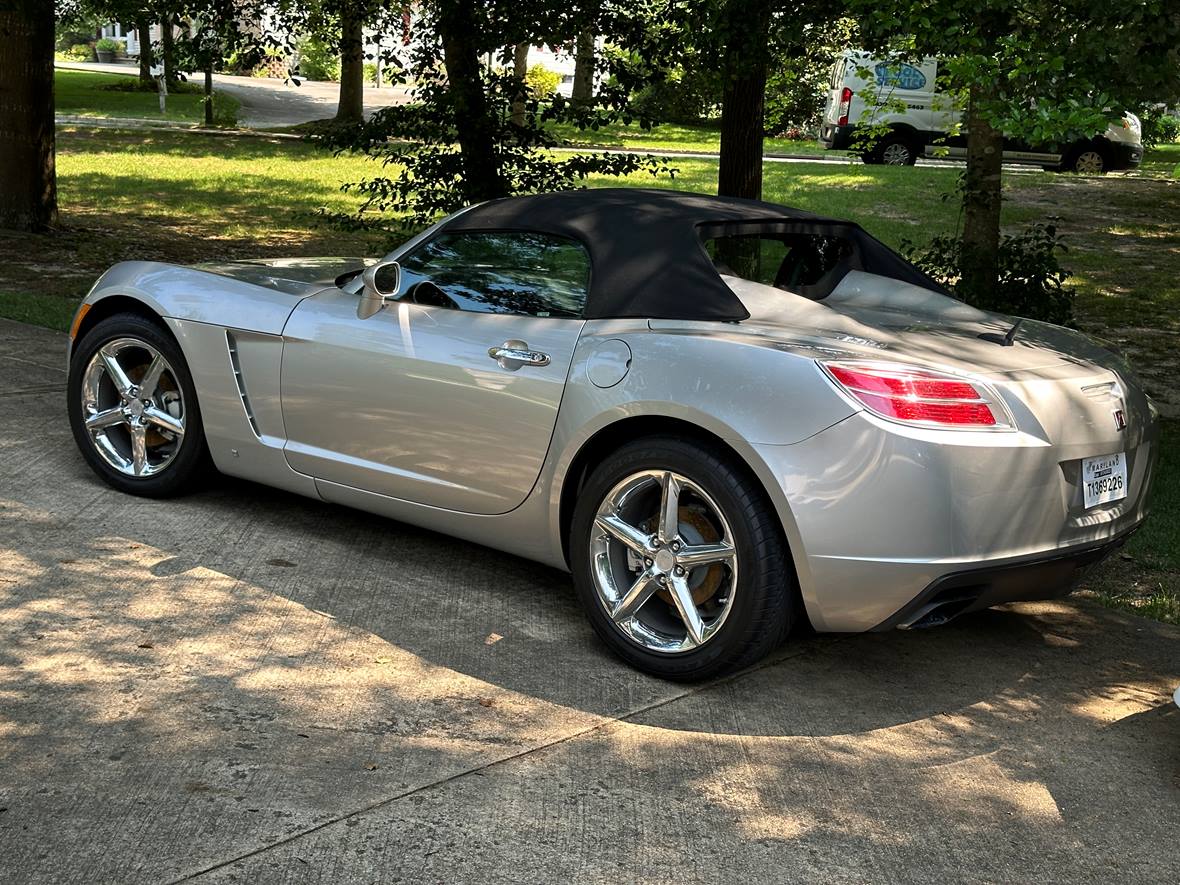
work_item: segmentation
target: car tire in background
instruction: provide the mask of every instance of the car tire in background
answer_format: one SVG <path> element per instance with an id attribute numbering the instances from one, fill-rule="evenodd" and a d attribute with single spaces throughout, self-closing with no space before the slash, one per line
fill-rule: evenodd
<path id="1" fill-rule="evenodd" d="M 136 313 L 121 313 L 102 320 L 84 335 L 72 352 L 67 384 L 68 414 L 74 438 L 85 460 L 99 477 L 119 491 L 147 497 L 169 497 L 183 492 L 199 477 L 211 469 L 195 387 L 183 354 L 171 334 L 151 320 Z"/>
<path id="2" fill-rule="evenodd" d="M 884 137 L 873 146 L 871 150 L 867 151 L 863 154 L 863 162 L 867 164 L 879 165 L 914 166 L 919 156 L 919 149 L 912 139 L 900 133 L 894 133 Z"/>
<path id="3" fill-rule="evenodd" d="M 579 495 L 570 530 L 570 560 L 578 596 L 595 631 L 614 652 L 637 668 L 660 677 L 677 680 L 702 680 L 752 664 L 782 643 L 796 619 L 798 594 L 789 553 L 778 516 L 758 481 L 734 455 L 718 445 L 670 437 L 652 437 L 635 441 L 615 451 L 593 469 Z M 670 500 L 676 500 L 674 529 L 671 518 L 660 520 L 661 512 L 671 514 Z"/>
<path id="4" fill-rule="evenodd" d="M 1072 145 L 1064 154 L 1060 168 L 1062 171 L 1096 175 L 1103 174 L 1110 169 L 1110 162 L 1105 152 L 1100 146 L 1090 142 Z"/>

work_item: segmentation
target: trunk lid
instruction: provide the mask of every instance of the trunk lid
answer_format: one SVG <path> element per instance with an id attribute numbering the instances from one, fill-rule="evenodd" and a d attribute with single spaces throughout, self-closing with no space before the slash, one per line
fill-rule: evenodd
<path id="1" fill-rule="evenodd" d="M 1033 320 L 1022 321 L 1010 347 L 979 337 L 983 334 L 1002 337 L 1011 330 L 1016 318 L 983 311 L 936 292 L 872 274 L 852 270 L 826 299 L 813 301 L 779 289 L 733 277 L 725 277 L 752 315 L 742 323 L 743 331 L 835 355 L 833 351 L 851 358 L 911 362 L 992 379 L 1069 363 L 1082 372 L 1106 370 L 1119 363 L 1118 358 L 1078 332 Z"/>

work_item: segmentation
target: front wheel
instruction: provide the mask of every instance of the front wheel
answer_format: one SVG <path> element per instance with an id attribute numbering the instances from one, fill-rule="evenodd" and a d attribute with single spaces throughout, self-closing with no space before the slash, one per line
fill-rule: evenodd
<path id="1" fill-rule="evenodd" d="M 183 491 L 207 465 L 207 452 L 195 387 L 181 350 L 169 334 L 145 317 L 131 313 L 115 315 L 98 323 L 78 344 L 72 356 L 67 385 L 69 421 L 77 444 L 88 465 L 105 481 L 120 491 L 148 497 L 164 497 Z"/>
<path id="2" fill-rule="evenodd" d="M 783 641 L 794 619 L 796 598 L 781 526 L 759 483 L 726 453 L 707 445 L 670 438 L 655 438 L 633 442 L 614 453 L 593 471 L 577 502 L 570 537 L 571 563 L 578 595 L 595 631 L 616 653 L 637 668 L 667 679 L 702 680 L 753 663 Z"/>
<path id="3" fill-rule="evenodd" d="M 1064 170 L 1084 174 L 1100 175 L 1108 170 L 1108 163 L 1102 151 L 1093 146 L 1086 145 L 1077 148 L 1068 155 L 1063 165 Z"/>

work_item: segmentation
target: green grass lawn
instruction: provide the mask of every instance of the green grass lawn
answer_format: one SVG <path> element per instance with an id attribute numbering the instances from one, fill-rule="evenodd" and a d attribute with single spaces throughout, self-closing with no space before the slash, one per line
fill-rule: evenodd
<path id="1" fill-rule="evenodd" d="M 350 211 L 358 202 L 339 185 L 378 173 L 379 167 L 361 156 L 332 157 L 303 142 L 276 139 L 202 136 L 175 132 L 66 129 L 59 134 L 58 170 L 62 225 L 52 236 L 0 236 L 0 315 L 64 330 L 78 300 L 106 267 L 123 259 L 149 259 L 183 263 L 214 259 L 311 255 L 376 255 L 392 245 L 386 233 L 344 231 L 317 224 L 315 210 Z M 1064 259 L 1079 290 L 1078 325 L 1123 347 L 1171 420 L 1167 422 L 1153 518 L 1124 552 L 1088 578 L 1086 587 L 1104 602 L 1180 623 L 1180 395 L 1173 386 L 1180 369 L 1180 180 L 1150 176 L 1176 158 L 1180 149 L 1172 146 L 1148 154 L 1144 174 L 1085 177 L 1031 171 L 1005 172 L 1004 224 L 1010 229 L 1052 216 L 1071 248 Z M 960 168 L 906 168 L 806 162 L 766 164 L 765 198 L 823 214 L 853 219 L 891 246 L 906 238 L 919 242 L 955 229 L 959 221 L 958 202 L 941 198 L 955 187 Z M 673 181 L 638 174 L 624 180 L 594 179 L 590 185 L 662 186 L 715 193 L 717 164 L 712 158 L 674 160 L 678 173 Z"/>
<path id="2" fill-rule="evenodd" d="M 1147 151 L 1140 170 L 1147 175 L 1180 179 L 1180 143 L 1159 145 Z"/>
<path id="3" fill-rule="evenodd" d="M 203 97 L 200 88 L 194 83 L 182 84 L 167 96 L 165 114 L 160 113 L 158 95 L 155 91 L 127 91 L 111 88 L 138 82 L 136 73 L 119 74 L 63 69 L 56 69 L 55 74 L 55 107 L 58 114 L 161 120 L 200 123 L 204 121 Z M 214 93 L 215 119 L 219 125 L 233 126 L 240 105 L 237 100 L 227 95 Z"/>

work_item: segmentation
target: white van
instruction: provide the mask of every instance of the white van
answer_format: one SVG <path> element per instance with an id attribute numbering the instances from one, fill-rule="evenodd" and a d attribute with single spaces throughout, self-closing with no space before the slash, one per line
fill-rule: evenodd
<path id="1" fill-rule="evenodd" d="M 911 166 L 920 156 L 943 156 L 954 159 L 966 159 L 966 133 L 947 135 L 961 117 L 948 96 L 936 91 L 938 60 L 928 57 L 915 64 L 877 58 L 860 51 L 844 51 L 832 68 L 828 101 L 820 131 L 820 144 L 827 149 L 844 150 L 858 146 L 853 140 L 859 124 L 885 123 L 891 131 L 862 154 L 864 162 Z M 1128 112 L 1120 122 L 1111 124 L 1104 133 L 1059 147 L 1027 145 L 1005 138 L 1004 160 L 1090 174 L 1138 166 L 1143 156 L 1140 120 Z M 874 86 L 878 103 L 897 98 L 905 103 L 904 111 L 899 112 L 868 103 L 861 97 L 866 85 Z"/>

